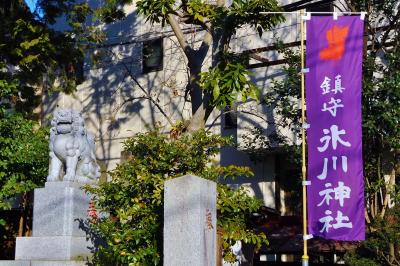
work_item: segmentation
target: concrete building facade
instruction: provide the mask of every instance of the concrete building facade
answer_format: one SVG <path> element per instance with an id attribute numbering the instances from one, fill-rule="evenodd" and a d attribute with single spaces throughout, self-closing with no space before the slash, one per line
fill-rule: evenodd
<path id="1" fill-rule="evenodd" d="M 87 127 L 95 136 L 97 148 L 96 154 L 103 170 L 111 170 L 119 163 L 124 160 L 123 141 L 136 133 L 145 131 L 156 126 L 164 127 L 167 132 L 169 125 L 165 114 L 175 123 L 189 118 L 191 113 L 190 102 L 185 97 L 184 89 L 188 80 L 188 71 L 184 55 L 171 29 L 148 23 L 137 13 L 134 5 L 126 7 L 127 17 L 122 21 L 100 26 L 107 36 L 106 42 L 92 53 L 99 56 L 106 54 L 97 65 L 88 59 L 83 66 L 84 81 L 71 96 L 60 93 L 44 93 L 42 120 L 47 122 L 56 108 L 72 108 L 82 111 Z M 256 127 L 267 142 L 270 135 L 274 133 L 284 134 L 293 144 L 299 143 L 294 134 L 287 128 L 279 126 L 279 117 L 265 104 L 250 101 L 236 105 L 237 112 L 225 114 L 220 110 L 215 110 L 207 122 L 207 128 L 215 133 L 234 137 L 239 147 L 222 149 L 219 160 L 222 165 L 234 164 L 250 166 L 255 174 L 254 178 L 239 179 L 231 182 L 233 187 L 241 185 L 249 188 L 249 192 L 264 200 L 264 205 L 278 210 L 283 214 L 289 214 L 297 212 L 296 208 L 288 205 L 287 199 L 291 197 L 291 192 L 284 190 L 288 183 L 295 183 L 298 176 L 290 176 L 293 170 L 285 161 L 285 156 L 277 149 L 268 149 L 261 143 L 251 143 L 266 151 L 255 161 L 249 154 L 246 147 Z M 248 28 L 241 28 L 231 40 L 231 50 L 237 53 L 247 52 L 250 56 L 249 69 L 255 74 L 251 78 L 259 87 L 263 96 L 270 87 L 273 80 L 284 77 L 281 56 L 276 50 L 275 43 L 279 40 L 296 47 L 300 39 L 300 17 L 297 13 L 285 15 L 286 21 L 271 31 L 263 34 L 261 39 L 255 30 Z M 309 11 L 334 11 L 333 1 L 296 1 L 280 0 L 280 4 L 286 11 L 296 11 L 306 7 Z M 188 41 L 195 46 L 200 45 L 204 32 L 196 26 L 181 25 Z M 89 0 L 91 5 L 95 5 L 97 1 Z M 205 63 L 204 70 L 209 67 Z"/>

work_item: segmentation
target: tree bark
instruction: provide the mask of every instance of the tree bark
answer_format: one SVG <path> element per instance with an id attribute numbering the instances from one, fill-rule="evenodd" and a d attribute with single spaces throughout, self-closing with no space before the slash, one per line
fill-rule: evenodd
<path id="1" fill-rule="evenodd" d="M 29 195 L 28 193 L 24 193 L 22 197 L 22 210 L 21 210 L 19 223 L 18 234 L 19 237 L 26 236 L 30 233 L 29 230 L 28 222 L 29 202 Z"/>
<path id="2" fill-rule="evenodd" d="M 222 266 L 223 260 L 223 247 L 222 232 L 220 228 L 217 228 L 217 242 L 216 249 L 217 247 L 216 255 L 217 259 L 216 260 L 217 262 L 216 266 Z"/>
<path id="3" fill-rule="evenodd" d="M 189 68 L 196 71 L 196 69 L 191 67 L 190 63 L 194 64 L 199 72 L 191 74 L 192 81 L 190 85 L 191 87 L 192 111 L 192 117 L 187 128 L 188 132 L 192 132 L 200 129 L 204 129 L 207 121 L 214 108 L 211 104 L 211 96 L 209 92 L 203 91 L 200 87 L 198 83 L 200 76 L 201 71 L 201 67 L 204 62 L 205 55 L 203 52 L 203 57 L 199 66 L 199 62 L 195 62 L 196 56 L 192 59 L 192 63 L 189 57 Z M 224 30 L 220 28 L 216 29 L 212 25 L 209 27 L 211 32 L 207 32 L 204 38 L 203 44 L 207 44 L 207 48 L 212 46 L 212 58 L 211 67 L 217 67 L 221 60 L 221 56 L 223 51 L 226 46 L 227 40 Z M 217 3 L 218 6 L 224 6 L 226 0 L 218 0 Z"/>
<path id="4" fill-rule="evenodd" d="M 197 57 L 192 57 L 189 63 L 190 75 L 190 79 L 187 90 L 189 90 L 191 99 L 192 109 L 192 116 L 187 127 L 187 132 L 193 132 L 205 128 L 206 121 L 211 113 L 212 109 L 210 102 L 210 97 L 206 92 L 202 90 L 199 84 L 200 78 L 201 68 L 204 60 L 200 60 L 195 58 Z"/>
<path id="5" fill-rule="evenodd" d="M 394 262 L 395 258 L 395 248 L 394 243 L 389 243 L 389 260 L 392 264 Z"/>
<path id="6" fill-rule="evenodd" d="M 385 196 L 384 201 L 381 212 L 380 217 L 383 218 L 388 207 L 390 199 L 390 196 L 393 191 L 393 188 L 395 184 L 395 169 L 393 168 L 391 172 L 390 178 L 389 180 L 385 185 Z"/>
<path id="7" fill-rule="evenodd" d="M 186 38 L 181 29 L 178 22 L 173 15 L 168 15 L 168 21 L 177 38 L 180 46 L 183 50 L 187 58 L 190 75 L 186 90 L 190 95 L 192 107 L 192 116 L 186 128 L 187 132 L 193 132 L 205 128 L 205 123 L 209 116 L 212 110 L 210 105 L 209 96 L 201 88 L 199 84 L 201 70 L 208 51 L 210 46 L 213 42 L 212 36 L 210 32 L 206 32 L 203 42 L 198 50 L 194 50 L 187 41 Z"/>

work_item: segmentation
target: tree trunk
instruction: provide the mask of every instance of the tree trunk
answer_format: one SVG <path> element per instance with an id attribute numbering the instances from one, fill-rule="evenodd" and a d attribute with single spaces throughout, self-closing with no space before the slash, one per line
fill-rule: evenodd
<path id="1" fill-rule="evenodd" d="M 189 132 L 193 132 L 204 128 L 207 120 L 212 111 L 212 107 L 210 103 L 210 95 L 206 92 L 202 90 L 199 84 L 202 67 L 205 57 L 205 55 L 199 56 L 198 52 L 196 51 L 189 54 L 188 59 L 189 63 L 188 64 L 190 72 L 190 79 L 186 88 L 189 93 L 191 98 L 192 110 L 192 116 L 186 129 Z"/>
<path id="2" fill-rule="evenodd" d="M 223 260 L 223 245 L 222 236 L 222 232 L 220 228 L 217 228 L 217 242 L 216 249 L 217 247 L 216 256 L 216 266 L 222 266 Z"/>
<path id="3" fill-rule="evenodd" d="M 210 92 L 206 92 L 201 89 L 198 83 L 200 76 L 201 68 L 205 58 L 204 52 L 201 58 L 201 62 L 198 61 L 199 56 L 196 56 L 189 58 L 189 67 L 191 71 L 191 77 L 192 79 L 189 85 L 191 86 L 192 113 L 192 117 L 187 128 L 188 132 L 192 132 L 200 129 L 204 129 L 207 121 L 211 113 L 214 108 L 211 104 L 211 97 Z M 221 57 L 228 40 L 223 29 L 220 28 L 216 29 L 212 27 L 212 38 L 209 38 L 210 36 L 205 41 L 208 46 L 212 44 L 212 58 L 211 67 L 216 67 L 221 61 Z M 221 6 L 221 7 L 225 5 L 225 0 L 217 0 L 217 6 Z M 192 62 L 193 66 L 190 66 Z"/>
<path id="4" fill-rule="evenodd" d="M 28 222 L 29 206 L 29 195 L 28 193 L 24 193 L 22 197 L 22 210 L 21 210 L 19 223 L 18 234 L 19 237 L 26 236 L 30 233 L 29 230 Z"/>
<path id="5" fill-rule="evenodd" d="M 390 175 L 390 179 L 386 182 L 385 187 L 385 196 L 383 205 L 380 216 L 382 218 L 384 217 L 386 210 L 388 207 L 391 196 L 391 194 L 393 191 L 395 184 L 395 178 L 396 172 L 395 174 L 395 169 L 393 168 Z"/>
<path id="6" fill-rule="evenodd" d="M 389 243 L 389 260 L 392 264 L 395 260 L 395 248 L 394 243 Z"/>

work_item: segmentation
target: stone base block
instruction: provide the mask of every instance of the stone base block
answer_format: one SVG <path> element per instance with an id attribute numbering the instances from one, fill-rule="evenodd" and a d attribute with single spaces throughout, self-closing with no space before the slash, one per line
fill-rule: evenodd
<path id="1" fill-rule="evenodd" d="M 89 207 L 90 195 L 86 194 L 81 188 L 84 184 L 73 182 L 62 181 L 64 182 L 46 182 L 45 187 L 41 188 L 35 189 L 34 194 L 33 221 L 33 231 L 32 236 L 36 237 L 57 236 L 71 236 L 82 237 L 86 236 L 85 232 L 79 227 L 80 223 L 87 219 L 87 211 Z"/>
<path id="2" fill-rule="evenodd" d="M 0 260 L 0 266 L 31 266 L 30 261 L 21 261 L 5 260 Z"/>
<path id="3" fill-rule="evenodd" d="M 87 266 L 87 262 L 81 261 L 21 261 L 3 260 L 5 261 L 0 260 L 0 266 Z"/>
<path id="4" fill-rule="evenodd" d="M 83 261 L 31 261 L 31 262 L 30 266 L 87 266 L 87 262 Z"/>
<path id="5" fill-rule="evenodd" d="M 38 260 L 49 261 L 63 261 L 67 263 L 66 261 L 86 261 L 91 255 L 92 243 L 84 237 L 58 236 L 54 236 L 50 237 L 17 237 L 15 257 L 16 260 L 29 260 L 34 261 Z M 69 265 L 71 264 L 61 264 L 63 265 Z M 52 264 L 45 264 L 48 265 L 54 265 Z M 60 264 L 53 264 L 56 265 L 62 265 Z M 37 264 L 31 264 L 32 266 Z"/>

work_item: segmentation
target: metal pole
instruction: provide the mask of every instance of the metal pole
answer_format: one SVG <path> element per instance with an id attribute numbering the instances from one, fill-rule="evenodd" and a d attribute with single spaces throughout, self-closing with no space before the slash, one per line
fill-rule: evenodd
<path id="1" fill-rule="evenodd" d="M 301 119 L 302 127 L 301 131 L 302 139 L 302 179 L 303 183 L 307 179 L 306 174 L 306 145 L 305 126 L 304 128 L 305 122 L 305 87 L 304 70 L 303 72 L 304 66 L 304 22 L 302 17 L 304 13 L 304 10 L 300 10 L 300 23 L 301 45 L 301 78 Z M 303 191 L 303 235 L 304 243 L 303 247 L 302 266 L 308 266 L 309 258 L 307 251 L 308 250 L 307 245 L 307 238 L 306 240 L 307 232 L 307 201 L 306 192 L 307 194 L 305 183 L 302 187 Z"/>
<path id="2" fill-rule="evenodd" d="M 332 11 L 326 12 L 322 11 L 304 12 L 303 10 L 303 16 L 305 13 L 312 14 L 335 14 L 333 13 L 349 15 L 358 14 L 367 14 L 367 12 L 363 11 L 356 12 L 346 11 L 340 11 L 334 12 L 336 11 Z M 299 14 L 299 12 L 295 11 L 283 11 L 279 12 L 260 12 L 258 13 L 262 15 L 281 14 Z"/>

